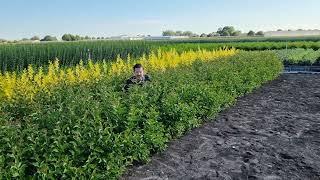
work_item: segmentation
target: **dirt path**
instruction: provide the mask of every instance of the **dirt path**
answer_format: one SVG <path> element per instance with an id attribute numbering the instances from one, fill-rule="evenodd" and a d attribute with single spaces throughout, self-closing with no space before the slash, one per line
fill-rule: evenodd
<path id="1" fill-rule="evenodd" d="M 267 180 L 286 179 L 316 180 L 320 178 L 320 75 L 294 74 L 284 74 L 274 81 L 246 96 L 239 99 L 236 105 L 222 112 L 215 120 L 195 129 L 182 138 L 170 143 L 168 149 L 164 152 L 154 156 L 149 164 L 132 168 L 122 179 L 239 179 L 263 179 Z"/>

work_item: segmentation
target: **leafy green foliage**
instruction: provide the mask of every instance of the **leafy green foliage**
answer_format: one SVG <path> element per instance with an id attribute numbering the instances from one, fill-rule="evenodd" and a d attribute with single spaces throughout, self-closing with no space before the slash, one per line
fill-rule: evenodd
<path id="1" fill-rule="evenodd" d="M 282 64 L 275 54 L 270 52 L 242 52 L 232 57 L 222 58 L 208 62 L 198 61 L 190 66 L 181 66 L 175 69 L 170 69 L 165 72 L 152 72 L 153 81 L 142 86 L 132 86 L 126 94 L 117 87 L 122 84 L 126 77 L 120 77 L 115 80 L 107 78 L 91 84 L 83 84 L 72 86 L 61 85 L 56 87 L 55 91 L 49 96 L 40 93 L 36 98 L 34 103 L 19 102 L 12 104 L 0 103 L 0 179 L 23 178 L 48 179 L 115 179 L 123 174 L 128 166 L 138 162 L 147 162 L 152 154 L 164 150 L 171 139 L 179 137 L 188 131 L 215 116 L 218 112 L 234 103 L 238 97 L 250 92 L 264 83 L 276 78 L 282 70 Z"/>
<path id="2" fill-rule="evenodd" d="M 284 63 L 286 65 L 315 65 L 320 64 L 320 50 L 306 49 L 298 48 L 296 49 L 280 50 L 276 50 L 274 51 L 278 56 Z"/>
<path id="3" fill-rule="evenodd" d="M 239 36 L 241 33 L 241 31 L 235 30 L 236 29 L 232 26 L 226 26 L 222 28 L 219 28 L 217 32 L 220 36 Z"/>

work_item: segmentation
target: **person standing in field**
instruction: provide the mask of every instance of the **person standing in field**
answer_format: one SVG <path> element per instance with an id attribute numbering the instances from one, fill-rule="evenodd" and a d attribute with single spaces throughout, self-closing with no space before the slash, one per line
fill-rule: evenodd
<path id="1" fill-rule="evenodd" d="M 123 89 L 127 92 L 129 88 L 133 85 L 137 84 L 138 85 L 142 85 L 146 82 L 151 81 L 151 80 L 150 76 L 144 73 L 144 69 L 142 65 L 140 64 L 135 64 L 133 67 L 133 71 L 134 75 L 131 78 L 127 79 L 125 85 Z"/>

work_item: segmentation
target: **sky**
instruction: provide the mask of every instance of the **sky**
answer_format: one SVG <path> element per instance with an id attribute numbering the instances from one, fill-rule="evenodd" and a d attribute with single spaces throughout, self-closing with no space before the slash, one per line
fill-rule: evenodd
<path id="1" fill-rule="evenodd" d="M 151 35 L 156 36 L 161 35 L 164 30 L 173 30 L 192 31 L 199 34 L 204 33 L 216 32 L 219 27 L 231 25 L 243 32 L 248 32 L 249 30 L 260 31 L 258 30 L 267 31 L 281 29 L 320 29 L 320 0 L 0 0 L 0 38 L 11 40 L 26 38 L 30 38 L 35 35 L 42 37 L 46 35 L 51 35 L 59 38 L 66 33 L 77 34 L 83 36 L 105 37 L 121 35 Z"/>

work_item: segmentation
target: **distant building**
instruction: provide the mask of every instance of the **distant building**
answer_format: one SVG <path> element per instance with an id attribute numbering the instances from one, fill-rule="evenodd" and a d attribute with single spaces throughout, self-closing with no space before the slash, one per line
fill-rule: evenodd
<path id="1" fill-rule="evenodd" d="M 320 37 L 320 30 L 298 30 L 296 31 L 269 31 L 264 33 L 264 36 L 267 37 L 287 37 L 285 36 L 289 37 L 304 36 L 315 36 L 319 35 Z"/>
<path id="2" fill-rule="evenodd" d="M 168 40 L 177 39 L 181 39 L 190 38 L 187 36 L 149 36 L 144 38 L 147 40 Z"/>
<path id="3" fill-rule="evenodd" d="M 129 40 L 143 40 L 144 38 L 145 37 L 140 37 L 136 36 L 138 37 L 129 37 Z"/>
<path id="4" fill-rule="evenodd" d="M 141 35 L 135 36 L 121 35 L 119 36 L 113 36 L 109 38 L 106 39 L 111 40 L 168 40 L 177 39 L 181 39 L 190 38 L 187 36 L 139 36 Z"/>
<path id="5" fill-rule="evenodd" d="M 145 38 L 141 36 L 131 36 L 125 35 L 121 35 L 119 36 L 113 36 L 107 39 L 114 40 L 142 40 Z"/>

